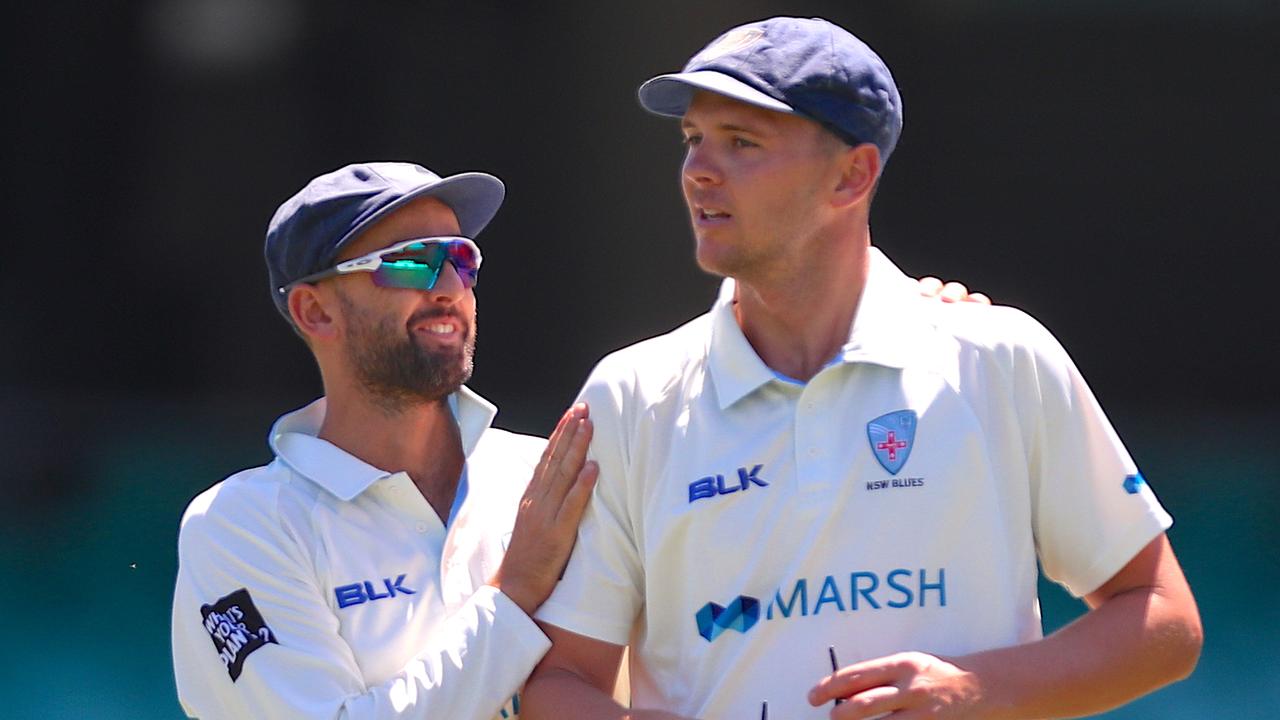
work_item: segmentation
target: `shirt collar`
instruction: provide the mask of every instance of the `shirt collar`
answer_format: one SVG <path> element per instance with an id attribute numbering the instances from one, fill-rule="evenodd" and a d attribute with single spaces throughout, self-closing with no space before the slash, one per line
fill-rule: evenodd
<path id="1" fill-rule="evenodd" d="M 906 275 L 877 248 L 871 247 L 871 268 L 847 342 L 840 350 L 839 359 L 844 362 L 864 362 L 901 369 L 929 363 L 934 356 L 930 350 L 934 324 L 928 313 L 939 301 L 922 298 L 917 281 Z"/>
<path id="2" fill-rule="evenodd" d="M 924 343 L 931 325 L 925 317 L 917 285 L 876 248 L 870 247 L 869 272 L 847 340 L 830 364 L 862 362 L 898 368 L 927 361 L 930 353 L 924 351 Z M 766 383 L 777 380 L 775 373 L 761 360 L 744 335 L 733 312 L 734 280 L 726 277 L 711 311 L 712 323 L 708 362 L 721 410 L 725 409 Z"/>
<path id="3" fill-rule="evenodd" d="M 370 465 L 317 436 L 324 419 L 327 406 L 326 398 L 322 397 L 304 407 L 281 416 L 272 426 L 269 436 L 269 445 L 276 456 L 294 471 L 314 482 L 342 501 L 350 501 L 377 481 L 395 474 Z M 496 415 L 496 407 L 464 385 L 448 399 L 449 406 L 458 424 L 465 454 L 469 457 Z"/>

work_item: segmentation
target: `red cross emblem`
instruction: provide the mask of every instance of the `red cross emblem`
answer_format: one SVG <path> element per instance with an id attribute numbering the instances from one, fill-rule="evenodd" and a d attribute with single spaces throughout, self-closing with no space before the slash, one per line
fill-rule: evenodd
<path id="1" fill-rule="evenodd" d="M 882 450 L 887 450 L 889 461 L 896 461 L 897 457 L 897 450 L 907 447 L 908 443 L 903 440 L 897 440 L 894 430 L 887 433 L 887 439 L 877 444 L 877 449 Z"/>

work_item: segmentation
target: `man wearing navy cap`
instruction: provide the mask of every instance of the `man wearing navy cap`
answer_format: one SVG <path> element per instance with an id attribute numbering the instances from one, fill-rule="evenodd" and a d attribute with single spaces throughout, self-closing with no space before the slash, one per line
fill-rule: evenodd
<path id="1" fill-rule="evenodd" d="M 520 714 L 517 690 L 550 643 L 529 617 L 551 590 L 564 565 L 595 477 L 595 463 L 584 463 L 592 427 L 583 404 L 568 410 L 548 442 L 490 427 L 496 409 L 463 385 L 471 375 L 476 326 L 474 287 L 482 259 L 474 239 L 498 211 L 505 187 L 491 174 L 465 173 L 444 178 L 409 163 L 362 163 L 319 176 L 278 208 L 268 227 L 265 249 L 272 302 L 317 357 L 325 397 L 280 418 L 268 435 L 275 461 L 234 475 L 194 499 L 182 519 L 173 618 L 173 649 L 179 700 L 195 717 L 510 718 Z M 942 295 L 965 300 L 965 288 L 955 283 Z"/>
<path id="2" fill-rule="evenodd" d="M 581 392 L 595 424 L 590 456 L 599 463 L 599 479 L 564 577 L 536 615 L 554 644 L 525 689 L 528 717 L 872 718 L 1043 718 L 1100 713 L 1189 674 L 1202 644 L 1198 610 L 1164 532 L 1172 524 L 1064 350 L 1041 325 L 1016 309 L 923 303 L 911 283 L 870 241 L 871 200 L 902 127 L 902 102 L 890 72 L 874 51 L 846 31 L 821 20 L 775 18 L 732 29 L 693 57 L 682 72 L 654 77 L 639 89 L 640 102 L 651 112 L 680 118 L 687 150 L 681 176 L 702 269 L 726 278 L 712 311 L 669 333 L 612 354 L 599 363 Z M 1037 600 L 1037 564 L 1091 607 L 1084 618 L 1043 638 Z M 629 644 L 633 711 L 619 707 L 605 694 Z"/>
<path id="3" fill-rule="evenodd" d="M 550 643 L 530 617 L 559 577 L 594 480 L 594 464 L 583 464 L 591 429 L 585 407 L 576 405 L 562 417 L 549 443 L 490 427 L 496 409 L 463 385 L 470 376 L 476 329 L 474 286 L 482 257 L 473 239 L 496 213 L 505 193 L 501 182 L 490 174 L 466 173 L 445 178 L 408 163 L 365 163 L 317 177 L 278 209 L 269 226 L 265 250 L 273 302 L 316 355 L 325 397 L 280 418 L 269 434 L 274 461 L 227 478 L 193 500 L 182 519 L 172 626 L 178 696 L 189 715 L 202 718 L 507 718 L 519 713 L 517 690 Z"/>

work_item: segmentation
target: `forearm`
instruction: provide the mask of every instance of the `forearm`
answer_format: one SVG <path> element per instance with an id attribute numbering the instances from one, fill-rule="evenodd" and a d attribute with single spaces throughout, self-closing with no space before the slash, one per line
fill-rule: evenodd
<path id="1" fill-rule="evenodd" d="M 680 716 L 660 711 L 630 709 L 617 703 L 611 694 L 617 683 L 624 647 L 572 632 L 548 623 L 541 623 L 541 627 L 552 642 L 552 648 L 535 669 L 522 694 L 522 716 L 531 720 L 558 720 L 562 718 L 573 718 L 615 720 L 680 720 Z"/>
<path id="2" fill-rule="evenodd" d="M 626 708 L 619 704 L 607 693 L 571 671 L 560 668 L 540 668 L 527 684 L 523 696 L 522 715 L 532 720 L 553 720 L 583 718 L 606 720 L 688 720 L 663 711 Z"/>
<path id="3" fill-rule="evenodd" d="M 483 587 L 429 638 L 423 651 L 390 681 L 345 701 L 343 718 L 385 717 L 390 708 L 390 717 L 491 719 L 516 691 L 548 648 L 550 643 L 514 602 L 488 587 Z"/>
<path id="4" fill-rule="evenodd" d="M 1169 683 L 1185 678 L 1194 667 L 1200 649 L 1200 627 L 1194 616 L 1188 617 L 1184 599 L 1144 588 L 1118 594 L 1073 623 L 1041 641 L 954 658 L 954 664 L 975 674 L 990 713 L 983 716 L 995 718 L 1055 718 L 1088 715 L 1114 708 Z"/>
<path id="5" fill-rule="evenodd" d="M 538 669 L 526 684 L 523 695 L 522 714 L 533 720 L 556 720 L 560 718 L 599 718 L 603 720 L 624 720 L 630 711 L 620 705 L 606 692 L 592 685 L 585 679 L 566 669 L 542 667 Z"/>

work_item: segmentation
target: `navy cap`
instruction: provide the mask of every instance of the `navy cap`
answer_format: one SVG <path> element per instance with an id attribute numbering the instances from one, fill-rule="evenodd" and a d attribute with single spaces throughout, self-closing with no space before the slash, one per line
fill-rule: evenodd
<path id="1" fill-rule="evenodd" d="M 492 220 L 503 200 L 506 188 L 496 176 L 475 172 L 463 173 L 443 178 L 420 165 L 400 162 L 370 162 L 350 165 L 315 178 L 277 209 L 268 226 L 264 251 L 269 274 L 271 294 L 278 310 L 288 319 L 287 295 L 277 291 L 296 280 L 331 267 L 342 247 L 375 222 L 415 199 L 428 196 L 437 198 L 452 209 L 457 218 L 462 235 L 473 238 Z"/>
<path id="2" fill-rule="evenodd" d="M 896 145 L 903 122 L 901 97 L 887 66 L 871 48 L 847 31 L 825 20 L 778 17 L 735 27 L 716 39 L 689 60 L 682 72 L 656 76 L 639 87 L 640 104 L 655 114 L 679 117 L 685 113 L 695 90 L 706 90 L 770 110 L 802 116 L 818 122 L 849 144 L 874 143 L 879 149 L 883 166 Z"/>

